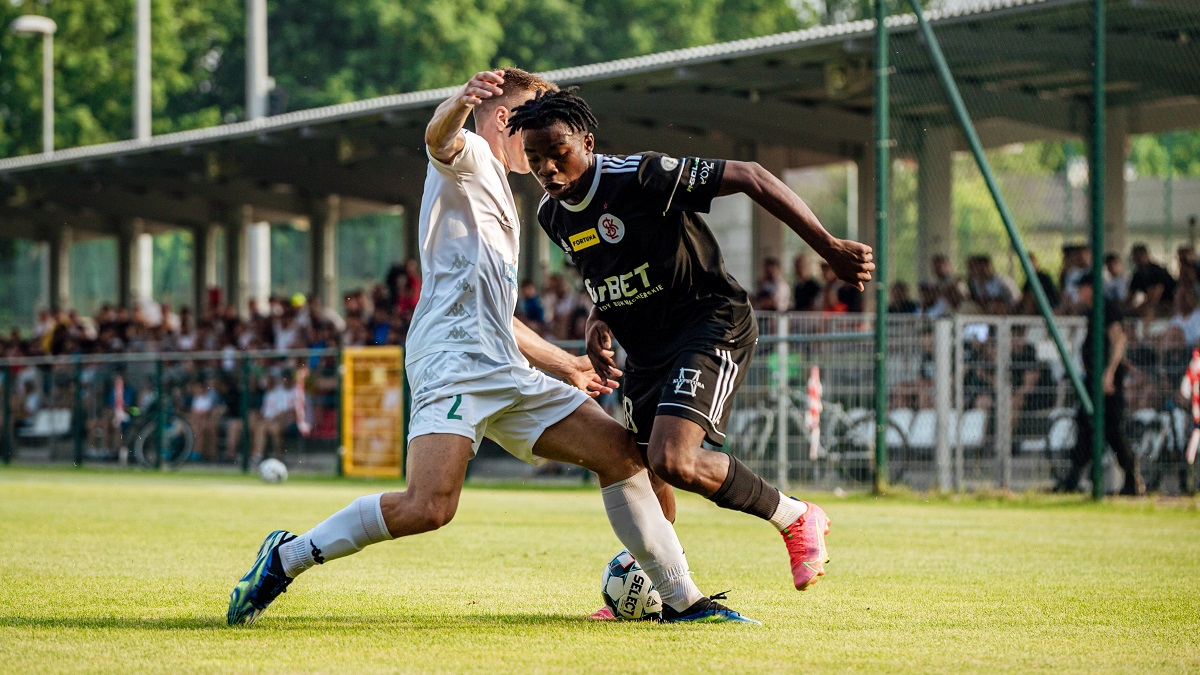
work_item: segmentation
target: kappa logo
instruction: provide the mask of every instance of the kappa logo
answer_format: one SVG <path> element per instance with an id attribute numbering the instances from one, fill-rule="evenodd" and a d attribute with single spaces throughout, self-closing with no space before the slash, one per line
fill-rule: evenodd
<path id="1" fill-rule="evenodd" d="M 700 377 L 701 371 L 697 369 L 681 368 L 679 374 L 672 383 L 675 387 L 674 393 L 696 397 L 698 389 L 705 389 L 704 384 L 700 382 Z"/>
<path id="2" fill-rule="evenodd" d="M 455 317 L 459 317 L 466 316 L 468 313 L 465 307 L 460 303 L 455 303 L 450 307 L 446 313 L 446 316 Z"/>
<path id="3" fill-rule="evenodd" d="M 311 554 L 314 561 L 318 564 L 324 564 L 325 560 L 323 553 L 320 548 L 317 547 L 310 539 L 310 543 L 312 550 Z"/>
<path id="4" fill-rule="evenodd" d="M 599 239 L 596 228 L 591 228 L 572 236 L 570 242 L 574 251 L 580 251 L 598 243 Z"/>
<path id="5" fill-rule="evenodd" d="M 451 269 L 456 270 L 466 269 L 473 263 L 464 256 L 455 254 L 451 263 Z"/>
<path id="6" fill-rule="evenodd" d="M 696 186 L 697 180 L 701 186 L 706 185 L 716 167 L 715 162 L 707 160 L 696 159 L 691 171 L 688 184 L 687 191 L 692 192 Z"/>
<path id="7" fill-rule="evenodd" d="M 667 156 L 660 157 L 661 166 L 664 171 L 671 172 L 679 166 L 679 160 L 675 158 Z"/>
<path id="8" fill-rule="evenodd" d="M 454 285 L 454 290 L 469 293 L 473 293 L 475 290 L 472 284 L 465 280 L 460 280 Z"/>
<path id="9" fill-rule="evenodd" d="M 559 243 L 560 243 L 562 249 L 567 253 L 571 253 L 572 249 L 570 245 L 565 238 L 561 238 Z"/>
<path id="10" fill-rule="evenodd" d="M 614 215 L 606 213 L 600 217 L 598 225 L 601 237 L 609 243 L 617 243 L 621 241 L 625 233 L 625 227 L 622 221 Z"/>
<path id="11" fill-rule="evenodd" d="M 623 409 L 626 428 L 631 432 L 636 434 L 638 430 L 634 418 L 634 404 L 632 399 L 628 397 L 622 397 L 623 403 Z"/>
<path id="12" fill-rule="evenodd" d="M 457 340 L 461 340 L 469 338 L 471 337 L 465 330 L 460 327 L 454 327 L 449 332 L 446 339 Z"/>

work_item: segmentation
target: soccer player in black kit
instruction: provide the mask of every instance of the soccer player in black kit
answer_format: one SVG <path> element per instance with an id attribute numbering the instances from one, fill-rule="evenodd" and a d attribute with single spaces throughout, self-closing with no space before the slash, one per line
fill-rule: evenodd
<path id="1" fill-rule="evenodd" d="M 723 508 L 739 510 L 771 522 L 783 535 L 790 557 L 795 588 L 805 590 L 825 574 L 828 517 L 818 505 L 786 497 L 731 455 L 702 448 L 703 440 L 721 446 L 731 398 L 743 381 L 757 342 L 757 325 L 746 292 L 726 271 L 717 242 L 699 214 L 708 211 L 714 197 L 743 192 L 790 227 L 830 264 L 840 278 L 862 291 L 874 267 L 871 247 L 831 236 L 804 202 L 787 186 L 756 163 L 694 157 L 676 158 L 652 151 L 623 157 L 593 153 L 596 119 L 585 101 L 569 90 L 542 93 L 513 111 L 509 124 L 510 133 L 520 132 L 531 169 L 547 194 L 538 208 L 538 223 L 575 263 L 594 302 L 587 329 L 587 350 L 598 374 L 606 376 L 614 371 L 612 343 L 614 336 L 627 352 L 624 392 L 625 417 L 655 476 L 671 486 L 701 494 Z M 674 519 L 673 496 L 665 486 L 659 494 L 667 516 Z"/>

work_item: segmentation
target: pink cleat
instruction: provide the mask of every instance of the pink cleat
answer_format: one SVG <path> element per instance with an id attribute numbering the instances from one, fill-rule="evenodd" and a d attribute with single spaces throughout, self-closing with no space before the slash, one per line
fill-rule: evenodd
<path id="1" fill-rule="evenodd" d="M 614 620 L 617 618 L 607 606 L 604 606 L 589 616 L 589 620 Z"/>
<path id="2" fill-rule="evenodd" d="M 824 564 L 829 561 L 824 537 L 830 530 L 831 523 L 823 510 L 819 506 L 806 501 L 807 507 L 806 513 L 781 531 L 790 556 L 795 588 L 802 591 L 817 583 L 825 573 Z"/>

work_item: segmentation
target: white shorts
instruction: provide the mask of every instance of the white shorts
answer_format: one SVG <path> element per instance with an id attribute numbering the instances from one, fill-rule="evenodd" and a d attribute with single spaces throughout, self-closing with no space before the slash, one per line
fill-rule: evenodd
<path id="1" fill-rule="evenodd" d="M 540 464 L 546 461 L 533 455 L 533 447 L 545 429 L 565 418 L 586 402 L 589 397 L 583 392 L 525 364 L 497 363 L 477 354 L 442 352 L 428 355 L 406 365 L 412 396 L 412 406 L 408 439 L 434 433 L 453 434 L 471 439 L 473 457 L 485 435 L 518 459 L 534 464 Z"/>

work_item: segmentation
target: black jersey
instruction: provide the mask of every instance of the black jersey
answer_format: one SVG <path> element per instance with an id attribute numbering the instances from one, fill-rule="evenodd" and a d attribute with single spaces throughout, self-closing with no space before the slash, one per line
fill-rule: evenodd
<path id="1" fill-rule="evenodd" d="M 588 194 L 577 206 L 545 197 L 538 210 L 539 225 L 561 246 L 582 274 L 588 293 L 633 363 L 645 367 L 664 362 L 689 347 L 716 344 L 729 348 L 744 347 L 758 338 L 756 324 L 746 291 L 728 274 L 714 236 L 697 212 L 707 212 L 718 193 L 725 161 L 692 157 L 679 159 L 653 152 L 628 156 L 595 155 L 596 169 Z"/>

